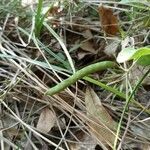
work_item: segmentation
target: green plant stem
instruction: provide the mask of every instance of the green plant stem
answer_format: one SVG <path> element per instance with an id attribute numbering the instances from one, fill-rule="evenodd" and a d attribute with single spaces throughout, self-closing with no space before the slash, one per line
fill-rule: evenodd
<path id="1" fill-rule="evenodd" d="M 36 16 L 36 21 L 40 19 L 41 17 L 42 8 L 43 4 L 43 0 L 38 0 L 38 6 Z"/>
<path id="2" fill-rule="evenodd" d="M 99 86 L 106 90 L 107 90 L 118 96 L 123 99 L 126 99 L 126 95 L 123 93 L 119 91 L 115 88 L 109 86 L 101 82 L 91 78 L 92 77 L 86 77 L 88 76 L 84 77 L 83 78 L 83 79 L 89 82 Z M 149 114 L 150 114 L 150 110 L 148 109 L 145 109 L 145 108 L 145 107 L 135 100 L 133 99 L 131 99 L 131 103 L 132 101 L 135 105 L 144 110 L 144 109 L 146 110 L 144 111 L 147 112 Z"/>
<path id="3" fill-rule="evenodd" d="M 99 62 L 88 66 L 83 68 L 80 70 L 79 70 L 67 79 L 58 84 L 52 88 L 48 89 L 48 92 L 47 90 L 46 95 L 53 95 L 60 92 L 69 86 L 73 84 L 80 79 L 81 79 L 86 76 L 90 74 L 94 73 L 98 71 L 104 70 L 108 68 L 112 68 L 112 67 L 116 66 L 116 63 L 115 63 L 111 61 L 102 61 L 104 62 Z"/>
<path id="4" fill-rule="evenodd" d="M 126 95 L 120 92 L 116 89 L 105 84 L 101 82 L 91 78 L 92 77 L 87 77 L 87 76 L 83 78 L 85 80 L 89 82 L 99 86 L 111 92 L 124 99 L 127 98 L 124 96 Z"/>
<path id="5" fill-rule="evenodd" d="M 127 109 L 129 103 L 132 99 L 133 96 L 138 88 L 141 84 L 142 82 L 145 78 L 150 72 L 150 68 L 143 76 L 139 81 L 135 87 L 134 88 L 132 92 L 127 100 L 122 113 L 118 126 L 116 136 L 114 143 L 113 150 L 116 150 L 117 143 L 120 131 L 122 123 L 123 118 Z"/>
<path id="6" fill-rule="evenodd" d="M 43 25 L 44 17 L 46 16 L 42 16 L 42 10 L 43 4 L 43 0 L 38 0 L 38 6 L 35 18 L 35 35 L 38 37 L 41 31 L 41 29 Z"/>
<path id="7" fill-rule="evenodd" d="M 39 37 L 41 30 L 43 26 L 44 20 L 46 17 L 50 9 L 52 8 L 53 4 L 50 4 L 50 5 L 46 12 L 44 13 L 46 14 L 42 14 L 43 0 L 39 0 L 38 3 L 37 11 L 35 17 L 35 33 L 36 37 Z"/>

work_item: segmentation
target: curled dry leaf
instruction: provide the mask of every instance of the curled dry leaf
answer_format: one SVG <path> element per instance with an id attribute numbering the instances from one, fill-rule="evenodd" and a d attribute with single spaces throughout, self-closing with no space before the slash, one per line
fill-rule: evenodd
<path id="1" fill-rule="evenodd" d="M 46 108 L 43 109 L 40 115 L 37 125 L 37 129 L 42 132 L 44 133 L 48 133 L 54 125 L 56 120 L 56 116 L 50 109 L 46 107 Z"/>
<path id="2" fill-rule="evenodd" d="M 86 41 L 82 43 L 80 47 L 82 48 L 80 49 L 83 49 L 85 51 L 92 53 L 92 54 L 96 54 L 97 53 L 95 49 L 94 50 L 94 46 L 93 43 L 89 41 Z"/>
<path id="3" fill-rule="evenodd" d="M 98 9 L 99 14 L 100 18 L 101 25 L 103 29 L 108 36 L 113 36 L 117 35 L 118 32 L 119 34 L 119 28 L 117 16 L 113 14 L 113 10 L 109 8 L 103 7 L 105 6 L 100 6 Z"/>
<path id="4" fill-rule="evenodd" d="M 84 38 L 88 39 L 92 39 L 93 38 L 93 34 L 92 34 L 91 30 L 88 29 L 82 32 Z"/>
<path id="5" fill-rule="evenodd" d="M 113 39 L 115 40 L 110 40 L 106 41 L 108 42 L 108 44 L 105 48 L 104 53 L 109 56 L 114 56 L 118 53 L 117 52 L 120 42 L 118 39 Z"/>
<path id="6" fill-rule="evenodd" d="M 115 121 L 114 121 L 106 110 L 102 105 L 100 100 L 96 93 L 95 93 L 93 89 L 89 88 L 86 89 L 85 97 L 85 101 L 87 112 L 87 114 L 88 118 L 92 121 L 88 121 L 87 124 L 89 126 L 89 130 L 93 136 L 97 138 L 100 144 L 104 149 L 105 146 L 105 148 L 109 145 L 111 148 L 113 144 L 115 139 L 115 135 L 112 133 L 117 130 L 117 125 Z"/>
<path id="7" fill-rule="evenodd" d="M 80 51 L 80 53 L 79 51 L 77 55 L 79 60 L 83 59 L 85 56 L 90 54 L 90 52 Z"/>

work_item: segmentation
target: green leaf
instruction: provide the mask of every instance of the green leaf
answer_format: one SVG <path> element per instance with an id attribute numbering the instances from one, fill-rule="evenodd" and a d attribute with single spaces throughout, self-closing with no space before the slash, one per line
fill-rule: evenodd
<path id="1" fill-rule="evenodd" d="M 137 64 L 144 66 L 146 66 L 150 65 L 150 55 L 147 55 L 140 57 L 137 62 Z"/>
<path id="2" fill-rule="evenodd" d="M 122 51 L 118 54 L 117 58 L 117 62 L 120 63 L 122 63 L 129 60 L 133 59 L 135 61 L 139 60 L 139 65 L 140 63 L 140 61 L 142 61 L 144 64 L 143 60 L 144 61 L 143 59 L 144 57 L 143 58 L 140 57 L 144 56 L 150 55 L 150 48 L 146 47 L 138 48 L 140 49 L 135 49 L 131 47 L 127 47 L 129 48 L 122 49 Z M 145 57 L 147 59 L 147 63 L 148 62 L 148 58 Z M 141 58 L 142 59 L 141 60 L 139 59 Z"/>
<path id="3" fill-rule="evenodd" d="M 132 59 L 136 60 L 143 56 L 148 55 L 150 55 L 150 48 L 146 47 L 141 48 L 137 49 L 137 50 L 131 58 Z"/>
<path id="4" fill-rule="evenodd" d="M 132 47 L 130 47 L 122 49 L 120 53 L 119 53 L 117 57 L 117 61 L 118 63 L 122 63 L 131 59 L 131 58 L 135 53 L 137 50 Z"/>

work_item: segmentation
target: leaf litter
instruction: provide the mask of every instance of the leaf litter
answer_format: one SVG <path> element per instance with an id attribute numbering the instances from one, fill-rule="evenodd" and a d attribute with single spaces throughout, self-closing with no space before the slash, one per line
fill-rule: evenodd
<path id="1" fill-rule="evenodd" d="M 0 51 L 3 55 L 9 55 L 14 57 L 1 57 L 0 64 L 0 84 L 1 98 L 17 116 L 25 122 L 29 127 L 28 129 L 23 125 L 4 107 L 3 103 L 0 104 L 1 109 L 0 113 L 1 117 L 1 131 L 0 133 L 3 138 L 1 149 L 23 149 L 25 144 L 27 149 L 69 149 L 73 150 L 80 149 L 87 149 L 92 150 L 97 149 L 111 149 L 114 143 L 117 124 L 125 102 L 115 96 L 111 96 L 109 92 L 105 95 L 106 90 L 91 84 L 79 81 L 78 86 L 72 85 L 68 90 L 51 97 L 44 96 L 45 91 L 50 87 L 62 80 L 66 78 L 71 74 L 71 70 L 64 64 L 68 64 L 66 57 L 58 41 L 43 28 L 39 40 L 43 45 L 38 42 L 39 47 L 42 51 L 39 51 L 32 39 L 26 47 L 19 41 L 20 36 L 25 42 L 28 38 L 32 25 L 31 17 L 33 10 L 25 4 L 27 9 L 23 9 L 23 16 L 19 12 L 18 25 L 15 25 L 13 12 L 11 17 L 6 18 L 8 11 L 1 21 L 1 25 L 3 29 L 1 40 L 2 49 Z M 70 54 L 73 60 L 77 70 L 94 62 L 111 59 L 115 60 L 116 53 L 120 50 L 120 43 L 122 39 L 120 37 L 119 27 L 123 28 L 132 37 L 137 40 L 136 47 L 146 45 L 149 41 L 147 37 L 148 30 L 136 27 L 136 13 L 132 17 L 126 10 L 131 11 L 131 7 L 122 5 L 105 4 L 99 7 L 99 2 L 83 1 L 83 3 L 75 0 L 70 3 L 63 3 L 63 8 L 61 13 L 57 13 L 57 8 L 53 7 L 47 16 L 46 20 L 63 40 L 68 50 L 71 49 Z M 149 149 L 150 142 L 149 141 L 149 115 L 132 104 L 128 107 L 131 113 L 131 120 L 126 134 L 122 144 L 122 149 Z M 105 72 L 98 72 L 94 78 L 101 79 L 105 82 L 107 82 L 121 91 L 125 91 L 125 87 L 123 83 L 124 75 L 121 70 L 108 70 Z M 142 103 L 146 110 L 149 106 L 149 97 L 144 95 L 150 90 L 148 77 L 140 89 L 135 97 L 138 102 Z M 143 74 L 145 68 L 141 67 L 138 71 L 135 66 L 130 70 L 129 79 L 130 85 L 134 85 Z M 18 57 L 35 59 L 41 63 L 47 60 L 56 68 L 52 70 L 41 65 L 19 60 Z M 124 116 L 123 127 L 122 125 L 120 139 L 126 127 L 128 121 L 128 117 Z M 30 1 L 35 13 L 37 4 Z M 55 69 L 60 78 L 59 79 L 52 73 Z M 50 5 L 45 0 L 45 2 L 44 8 Z M 15 75 L 16 77 L 12 85 L 11 81 Z M 40 135 L 35 135 L 37 129 Z M 17 30 L 19 26 L 24 30 Z M 47 58 L 43 58 L 42 52 Z M 104 95 L 103 99 L 98 98 Z M 108 20 L 111 15 L 111 21 Z M 61 0 L 58 5 L 62 4 Z M 134 21 L 129 19 L 131 17 Z M 11 12 L 18 10 L 16 9 Z M 33 54 L 38 53 L 38 55 Z"/>

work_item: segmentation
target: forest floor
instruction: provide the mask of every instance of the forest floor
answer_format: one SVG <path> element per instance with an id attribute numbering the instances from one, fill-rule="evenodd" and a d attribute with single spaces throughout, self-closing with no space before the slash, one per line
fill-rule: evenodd
<path id="1" fill-rule="evenodd" d="M 91 150 L 134 150 L 150 150 L 150 76 L 149 71 L 150 59 L 150 4 L 149 0 L 142 1 L 116 0 L 109 1 L 97 0 L 59 0 L 55 1 L 41 0 L 35 1 L 5 0 L 0 2 L 0 142 L 0 150 L 20 149 L 29 150 Z M 50 92 L 55 89 L 55 93 Z M 62 84 L 66 85 L 63 89 Z"/>

